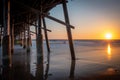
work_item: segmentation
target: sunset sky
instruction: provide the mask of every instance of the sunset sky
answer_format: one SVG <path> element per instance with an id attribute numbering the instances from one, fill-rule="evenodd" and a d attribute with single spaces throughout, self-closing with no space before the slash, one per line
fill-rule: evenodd
<path id="1" fill-rule="evenodd" d="M 72 31 L 73 39 L 105 39 L 105 35 L 108 33 L 111 33 L 112 35 L 112 39 L 120 39 L 120 6 L 120 0 L 68 0 L 68 4 L 67 2 L 69 15 L 70 20 L 70 24 L 76 27 Z M 49 39 L 67 39 L 67 35 L 66 28 L 65 26 L 51 20 L 46 18 L 47 28 L 52 30 L 52 32 L 48 32 L 49 36 Z M 58 5 L 50 11 L 50 15 L 55 17 L 63 21 L 64 21 L 64 17 L 63 12 L 62 5 Z"/>

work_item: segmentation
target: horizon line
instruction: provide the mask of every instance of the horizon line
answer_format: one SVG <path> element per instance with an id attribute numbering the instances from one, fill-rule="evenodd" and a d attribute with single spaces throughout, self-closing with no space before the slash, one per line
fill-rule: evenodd
<path id="1" fill-rule="evenodd" d="M 120 40 L 120 39 L 73 39 L 73 41 L 76 40 L 109 40 L 107 41 L 116 40 Z M 67 39 L 48 39 L 51 40 L 69 40 Z M 35 40 L 37 39 L 33 39 L 31 40 Z M 45 40 L 44 38 L 43 40 Z"/>

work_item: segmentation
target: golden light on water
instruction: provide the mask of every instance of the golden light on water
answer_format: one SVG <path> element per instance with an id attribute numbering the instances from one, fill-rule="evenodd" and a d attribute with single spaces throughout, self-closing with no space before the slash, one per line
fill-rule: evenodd
<path id="1" fill-rule="evenodd" d="M 111 48 L 109 43 L 108 46 L 108 55 L 111 55 Z"/>
<path id="2" fill-rule="evenodd" d="M 111 48 L 109 43 L 107 49 L 108 60 L 111 60 Z"/>

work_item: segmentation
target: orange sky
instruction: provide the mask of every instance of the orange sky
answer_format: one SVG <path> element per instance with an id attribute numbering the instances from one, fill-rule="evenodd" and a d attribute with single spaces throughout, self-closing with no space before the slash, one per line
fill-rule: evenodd
<path id="1" fill-rule="evenodd" d="M 119 37 L 120 31 L 120 15 L 119 17 L 120 11 L 120 3 L 113 1 L 115 0 L 111 0 L 112 2 L 109 1 L 109 0 L 105 2 L 104 0 L 97 0 L 100 2 L 94 2 L 94 0 L 76 0 L 72 0 L 74 1 L 69 1 L 67 5 L 68 5 L 68 9 L 70 21 L 71 25 L 75 26 L 75 29 L 72 29 L 73 40 L 74 39 L 105 39 L 106 32 L 107 33 L 111 33 L 112 35 L 112 39 L 120 39 L 120 35 Z M 46 18 L 47 28 L 52 30 L 52 32 L 48 32 L 49 36 L 49 39 L 67 39 L 67 35 L 66 28 L 65 26 L 51 20 L 47 19 Z M 62 8 L 62 5 L 58 5 L 50 11 L 50 15 L 63 21 L 64 21 L 64 16 Z M 32 29 L 33 31 L 33 28 Z"/>

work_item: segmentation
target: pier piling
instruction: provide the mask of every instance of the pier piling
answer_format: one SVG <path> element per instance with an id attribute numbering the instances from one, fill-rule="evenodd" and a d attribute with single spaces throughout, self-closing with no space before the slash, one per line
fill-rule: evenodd
<path id="1" fill-rule="evenodd" d="M 12 20 L 12 24 L 11 31 L 11 51 L 13 54 L 14 50 L 14 20 Z"/>
<path id="2" fill-rule="evenodd" d="M 3 51 L 2 49 L 3 55 L 2 54 L 3 58 L 2 57 L 3 61 L 3 66 L 10 67 L 12 65 L 11 62 L 11 56 L 12 58 L 11 53 L 11 42 L 10 29 L 10 0 L 6 0 L 8 1 L 6 2 L 7 1 L 3 0 L 3 6 L 4 4 L 3 9 L 3 21 L 4 31 L 3 35 L 4 33 L 3 37 L 2 46 Z M 6 17 L 7 14 L 7 19 Z M 5 4 L 7 3 L 7 5 Z M 7 10 L 7 11 L 6 12 L 6 10 Z"/>
<path id="3" fill-rule="evenodd" d="M 45 18 L 45 17 L 50 19 L 61 24 L 66 26 L 67 33 L 69 44 L 71 55 L 71 59 L 74 60 L 75 60 L 75 54 L 73 42 L 72 37 L 72 33 L 71 29 L 74 29 L 74 26 L 70 25 L 69 17 L 68 14 L 66 2 L 69 0 L 48 0 L 50 1 L 44 0 L 37 0 L 37 3 L 33 3 L 38 5 L 34 6 L 36 5 L 32 6 L 31 3 L 35 1 L 31 0 L 26 0 L 28 1 L 21 0 L 23 1 L 17 0 L 3 0 L 1 1 L 0 2 L 0 6 L 1 4 L 3 9 L 0 8 L 0 13 L 3 13 L 1 14 L 0 15 L 0 42 L 2 42 L 0 45 L 2 46 L 2 50 L 3 64 L 4 65 L 10 66 L 12 61 L 11 60 L 12 58 L 11 53 L 15 52 L 14 51 L 15 39 L 18 40 L 22 47 L 26 49 L 27 52 L 31 51 L 30 50 L 31 44 L 32 46 L 32 41 L 30 32 L 34 32 L 32 33 L 36 34 L 36 46 L 37 54 L 38 58 L 36 59 L 43 61 L 43 41 L 42 28 L 44 31 L 45 39 L 46 41 L 47 51 L 50 52 L 50 48 L 48 36 L 48 32 L 47 31 L 51 32 L 51 30 L 47 29 Z M 49 15 L 50 10 L 58 4 L 62 4 L 62 6 L 64 14 L 65 22 Z M 35 31 L 30 31 L 30 27 L 31 25 L 35 26 Z M 11 6 L 9 5 L 12 4 Z M 47 5 L 50 4 L 49 6 Z"/>
<path id="4" fill-rule="evenodd" d="M 50 48 L 49 43 L 47 31 L 46 28 L 47 30 L 46 25 L 45 18 L 42 18 L 44 29 L 45 38 L 47 47 L 48 53 L 50 52 Z"/>
<path id="5" fill-rule="evenodd" d="M 71 55 L 71 59 L 74 60 L 75 60 L 75 56 L 74 45 L 73 44 L 71 31 L 70 24 L 69 20 L 67 7 L 66 4 L 66 0 L 62 0 L 63 4 L 62 2 L 63 6 L 63 10 L 65 19 L 67 32 L 69 44 Z"/>
<path id="6" fill-rule="evenodd" d="M 30 32 L 30 26 L 31 25 L 27 24 L 27 52 L 30 52 L 30 35 L 31 37 Z M 29 16 L 28 18 L 28 23 L 29 21 Z"/>
<path id="7" fill-rule="evenodd" d="M 37 67 L 38 71 L 36 72 L 37 80 L 42 79 L 44 79 L 44 73 L 43 60 L 43 56 L 44 58 L 43 53 L 43 37 L 41 27 L 42 27 L 42 23 L 41 20 L 42 22 L 41 18 L 42 20 L 42 15 L 38 13 L 37 16 L 38 20 L 37 18 L 38 24 L 38 28 L 37 41 L 37 65 L 38 69 Z M 40 11 L 42 14 L 42 6 L 40 6 Z M 41 0 L 40 3 L 41 5 Z"/>
<path id="8" fill-rule="evenodd" d="M 26 47 L 26 27 L 24 22 L 24 33 L 23 31 L 24 35 L 23 46 L 24 50 Z"/>

